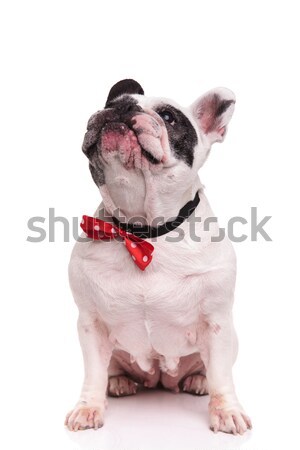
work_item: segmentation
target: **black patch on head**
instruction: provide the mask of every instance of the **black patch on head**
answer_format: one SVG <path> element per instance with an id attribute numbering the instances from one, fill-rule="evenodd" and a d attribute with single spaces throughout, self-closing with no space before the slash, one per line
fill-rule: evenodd
<path id="1" fill-rule="evenodd" d="M 92 177 L 94 181 L 98 187 L 105 184 L 104 171 L 101 163 L 99 159 L 97 146 L 102 128 L 108 119 L 109 120 L 111 117 L 111 113 L 108 109 L 103 115 L 103 111 L 99 111 L 92 115 L 88 122 L 87 129 L 82 146 L 82 150 L 89 160 L 90 163 L 89 166 Z"/>
<path id="2" fill-rule="evenodd" d="M 120 81 L 113 86 L 110 90 L 106 103 L 105 108 L 107 108 L 109 103 L 113 100 L 120 96 L 124 94 L 137 94 L 144 95 L 144 91 L 140 84 L 134 80 L 132 79 L 126 79 Z"/>
<path id="3" fill-rule="evenodd" d="M 113 120 L 114 116 L 112 111 L 108 110 L 103 113 L 103 111 L 98 111 L 91 116 L 88 122 L 87 126 L 87 130 L 85 134 L 84 139 L 82 146 L 82 150 L 86 156 L 90 159 L 94 156 L 93 155 L 97 149 L 97 144 L 100 134 L 102 128 L 107 121 Z"/>
<path id="4" fill-rule="evenodd" d="M 174 117 L 175 121 L 174 126 L 165 121 L 166 128 L 168 133 L 169 140 L 171 148 L 173 151 L 176 158 L 184 161 L 188 166 L 192 167 L 194 159 L 194 149 L 198 142 L 197 134 L 194 127 L 189 120 L 181 111 L 174 107 L 170 105 L 163 104 L 154 109 L 159 114 L 165 111 L 170 111 Z"/>

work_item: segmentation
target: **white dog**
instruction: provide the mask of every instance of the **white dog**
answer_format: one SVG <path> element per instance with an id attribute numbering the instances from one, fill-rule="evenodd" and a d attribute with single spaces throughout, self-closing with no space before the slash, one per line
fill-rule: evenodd
<path id="1" fill-rule="evenodd" d="M 212 144 L 223 140 L 236 102 L 233 93 L 228 89 L 220 88 L 210 91 L 198 99 L 188 108 L 182 108 L 172 100 L 146 97 L 140 85 L 133 80 L 123 80 L 112 87 L 104 109 L 94 114 L 89 121 L 83 145 L 83 151 L 89 159 L 91 174 L 100 191 L 103 201 L 93 218 L 85 216 L 82 223 L 85 238 L 75 244 L 69 267 L 70 283 L 79 312 L 78 329 L 85 364 L 85 377 L 79 401 L 66 418 L 66 425 L 73 431 L 102 427 L 107 394 L 115 396 L 135 394 L 141 386 L 152 388 L 159 384 L 168 389 L 201 395 L 210 393 L 209 411 L 211 430 L 243 434 L 252 425 L 237 398 L 232 377 L 232 367 L 237 355 L 237 341 L 232 319 L 236 269 L 235 255 L 229 239 L 219 239 L 219 229 L 198 177 L 198 171 L 207 158 Z"/>

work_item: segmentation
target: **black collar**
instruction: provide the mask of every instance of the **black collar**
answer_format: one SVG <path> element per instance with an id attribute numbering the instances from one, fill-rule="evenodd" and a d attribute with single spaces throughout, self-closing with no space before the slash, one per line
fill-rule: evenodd
<path id="1" fill-rule="evenodd" d="M 175 229 L 186 219 L 192 214 L 198 205 L 200 201 L 199 196 L 197 192 L 193 200 L 188 202 L 181 208 L 177 217 L 172 221 L 167 222 L 157 227 L 152 227 L 148 225 L 142 226 L 137 225 L 130 223 L 123 223 L 113 216 L 112 218 L 115 225 L 125 231 L 135 235 L 141 238 L 151 238 L 161 236 Z"/>

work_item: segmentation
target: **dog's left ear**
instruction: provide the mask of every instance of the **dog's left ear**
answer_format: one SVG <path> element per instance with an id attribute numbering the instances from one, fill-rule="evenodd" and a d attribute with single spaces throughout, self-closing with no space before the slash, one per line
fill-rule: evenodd
<path id="1" fill-rule="evenodd" d="M 215 142 L 222 142 L 226 134 L 228 124 L 233 114 L 235 102 L 235 96 L 233 92 L 226 88 L 216 88 L 208 92 L 194 102 L 191 107 L 193 115 L 197 122 L 200 129 L 207 137 L 212 145 Z"/>

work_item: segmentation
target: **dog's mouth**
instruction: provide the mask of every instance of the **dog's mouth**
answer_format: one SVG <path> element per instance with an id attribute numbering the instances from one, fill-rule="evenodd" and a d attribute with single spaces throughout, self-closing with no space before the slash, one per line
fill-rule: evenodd
<path id="1" fill-rule="evenodd" d="M 156 158 L 148 151 L 141 146 L 141 152 L 150 163 L 156 165 L 161 163 L 161 161 Z"/>
<path id="2" fill-rule="evenodd" d="M 116 159 L 120 161 L 126 169 L 135 168 L 144 168 L 154 166 L 158 166 L 164 162 L 164 152 L 162 148 L 160 140 L 161 134 L 159 127 L 152 119 L 143 114 L 134 117 L 129 123 L 119 122 L 107 122 L 102 128 L 99 146 L 100 154 L 104 162 L 108 164 L 113 163 Z"/>

